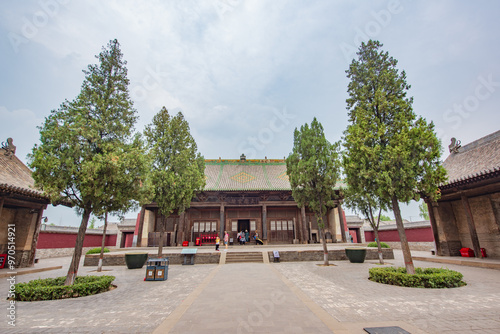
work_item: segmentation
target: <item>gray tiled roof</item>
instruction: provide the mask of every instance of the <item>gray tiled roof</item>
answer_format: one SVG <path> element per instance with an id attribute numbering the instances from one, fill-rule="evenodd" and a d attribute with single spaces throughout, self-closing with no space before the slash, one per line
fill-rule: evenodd
<path id="1" fill-rule="evenodd" d="M 448 180 L 446 184 L 448 185 L 486 175 L 500 172 L 500 130 L 489 135 L 477 140 L 458 149 L 458 153 L 451 153 L 444 162 L 443 167 L 448 171 Z"/>
<path id="2" fill-rule="evenodd" d="M 276 160 L 252 160 L 244 162 L 237 160 L 207 160 L 205 164 L 206 185 L 204 190 L 211 191 L 219 191 L 223 190 L 227 191 L 236 190 L 292 190 L 286 172 L 286 165 L 284 161 Z"/>
<path id="3" fill-rule="evenodd" d="M 39 190 L 34 187 L 34 180 L 31 175 L 31 170 L 26 166 L 13 154 L 7 155 L 5 149 L 0 149 L 0 191 L 19 194 L 31 197 L 42 198 L 47 199 L 47 197 Z"/>

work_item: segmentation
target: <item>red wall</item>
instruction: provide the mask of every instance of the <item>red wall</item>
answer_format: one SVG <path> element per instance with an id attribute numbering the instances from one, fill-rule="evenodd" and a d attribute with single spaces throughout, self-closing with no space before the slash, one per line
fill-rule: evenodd
<path id="1" fill-rule="evenodd" d="M 431 227 L 420 228 L 406 229 L 405 231 L 407 238 L 409 242 L 433 242 L 434 239 Z M 391 242 L 399 242 L 400 240 L 398 232 L 395 228 L 394 230 L 389 230 L 379 231 L 379 235 L 380 241 Z M 373 231 L 365 231 L 365 238 L 366 242 L 376 241 L 375 240 Z"/>
<path id="2" fill-rule="evenodd" d="M 77 234 L 69 233 L 60 233 L 48 232 L 40 231 L 40 232 L 37 244 L 38 249 L 65 248 L 74 248 L 76 243 Z M 102 243 L 102 235 L 96 234 L 86 234 L 83 247 L 100 247 Z M 105 241 L 105 246 L 109 246 L 113 247 L 116 246 L 117 234 L 113 235 L 107 235 Z"/>

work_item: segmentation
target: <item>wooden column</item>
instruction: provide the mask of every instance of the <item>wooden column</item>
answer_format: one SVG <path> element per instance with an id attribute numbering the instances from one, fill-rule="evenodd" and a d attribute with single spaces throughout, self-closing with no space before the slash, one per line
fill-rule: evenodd
<path id="1" fill-rule="evenodd" d="M 307 232 L 307 223 L 305 211 L 305 206 L 304 206 L 302 207 L 301 208 L 301 218 L 303 223 L 302 224 L 302 230 L 303 240 L 300 241 L 303 243 L 307 243 L 310 238 L 309 239 L 309 235 Z"/>
<path id="2" fill-rule="evenodd" d="M 137 239 L 136 246 L 138 247 L 142 247 L 142 238 L 144 225 L 145 211 L 145 206 L 142 206 L 140 213 L 139 223 Z"/>
<path id="3" fill-rule="evenodd" d="M 297 238 L 299 239 L 299 243 L 302 243 L 304 239 L 303 230 L 302 225 L 303 227 L 304 222 L 302 220 L 302 216 L 300 213 L 298 216 L 297 224 L 296 228 L 298 232 Z"/>
<path id="4" fill-rule="evenodd" d="M 345 225 L 343 211 L 341 206 L 341 202 L 340 199 L 337 206 L 338 210 L 339 218 L 341 234 L 342 241 L 343 243 L 347 243 L 346 233 L 346 227 Z"/>
<path id="5" fill-rule="evenodd" d="M 262 236 L 263 240 L 267 240 L 267 207 L 264 203 L 262 206 L 262 227 L 263 231 L 262 232 Z"/>
<path id="6" fill-rule="evenodd" d="M 183 215 L 181 214 L 179 219 L 179 223 L 177 235 L 177 244 L 178 246 L 182 246 L 182 242 L 184 241 L 184 225 Z"/>
<path id="7" fill-rule="evenodd" d="M 476 229 L 468 199 L 464 194 L 461 194 L 461 199 L 467 218 L 468 225 L 472 243 L 474 248 L 475 256 L 482 259 L 482 255 Z"/>
<path id="8" fill-rule="evenodd" d="M 436 254 L 441 255 L 441 245 L 439 237 L 439 233 L 434 213 L 434 208 L 431 202 L 427 199 L 425 199 L 425 203 L 427 204 L 430 221 L 434 239 L 435 240 Z"/>
<path id="9" fill-rule="evenodd" d="M 36 248 L 41 226 L 41 222 L 43 214 L 43 210 L 47 207 L 46 205 L 40 209 L 37 216 L 36 223 L 34 231 L 34 233 L 31 245 L 30 254 L 28 261 L 28 266 L 33 266 L 36 254 Z"/>
<path id="10" fill-rule="evenodd" d="M 222 239 L 224 238 L 225 224 L 225 208 L 223 203 L 221 203 L 220 208 L 220 226 L 219 231 L 220 229 L 220 238 Z"/>

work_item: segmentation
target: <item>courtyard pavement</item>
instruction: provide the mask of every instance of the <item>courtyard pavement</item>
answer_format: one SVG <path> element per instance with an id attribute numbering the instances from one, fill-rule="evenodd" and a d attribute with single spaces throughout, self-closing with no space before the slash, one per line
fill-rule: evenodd
<path id="1" fill-rule="evenodd" d="M 353 264 L 346 261 L 332 261 L 329 267 L 318 266 L 321 262 L 244 263 L 214 265 L 208 264 L 190 266 L 170 265 L 167 281 L 144 282 L 145 269 L 128 270 L 125 266 L 105 267 L 101 275 L 114 275 L 117 288 L 102 294 L 80 298 L 51 301 L 27 302 L 15 302 L 15 327 L 8 325 L 9 303 L 6 299 L 9 287 L 8 278 L 0 278 L 0 295 L 1 333 L 257 333 L 364 333 L 363 327 L 398 326 L 411 333 L 500 333 L 500 270 L 418 261 L 414 265 L 421 267 L 445 267 L 462 272 L 468 286 L 451 289 L 420 289 L 389 286 L 368 281 L 368 269 L 377 265 L 378 261 L 367 261 L 362 264 Z M 61 269 L 15 276 L 17 283 L 40 278 L 64 276 L 71 258 L 40 259 L 39 268 L 63 265 Z M 403 265 L 401 250 L 394 250 L 395 260 L 387 260 L 388 265 Z M 95 274 L 95 267 L 81 267 L 78 275 Z M 240 247 L 231 247 L 228 252 L 243 251 Z M 428 253 L 411 252 L 419 257 Z"/>

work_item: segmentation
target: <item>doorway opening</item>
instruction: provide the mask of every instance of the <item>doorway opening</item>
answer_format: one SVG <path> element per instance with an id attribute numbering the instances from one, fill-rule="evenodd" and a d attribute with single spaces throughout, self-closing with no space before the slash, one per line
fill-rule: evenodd
<path id="1" fill-rule="evenodd" d="M 238 220 L 238 230 L 236 231 L 241 232 L 242 230 L 245 231 L 246 231 L 250 232 L 250 220 L 246 219 L 248 220 Z"/>

